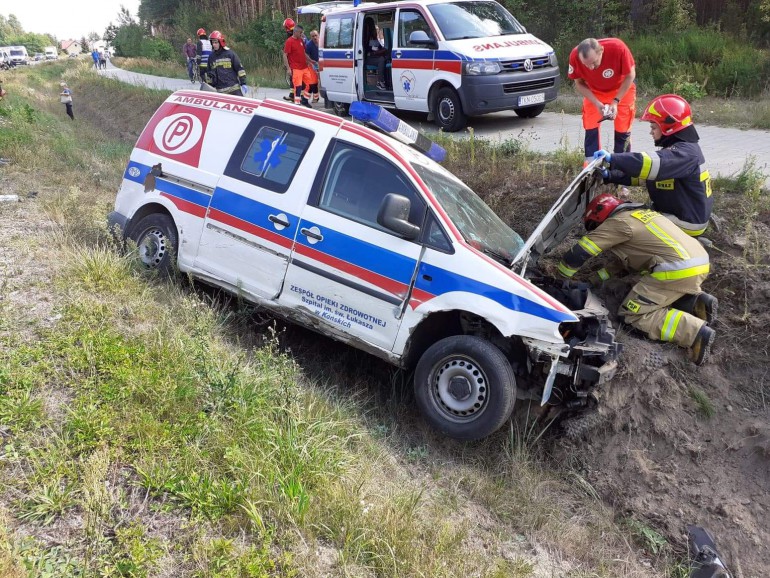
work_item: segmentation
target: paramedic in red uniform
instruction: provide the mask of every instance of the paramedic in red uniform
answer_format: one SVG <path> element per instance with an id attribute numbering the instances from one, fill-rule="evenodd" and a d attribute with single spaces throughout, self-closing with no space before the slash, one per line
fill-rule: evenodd
<path id="1" fill-rule="evenodd" d="M 632 54 L 624 42 L 615 38 L 599 39 L 589 38 L 584 40 L 572 50 L 569 60 L 568 77 L 575 81 L 576 91 L 583 96 L 583 108 L 582 115 L 585 138 L 584 142 L 586 163 L 591 161 L 594 152 L 601 149 L 599 123 L 604 118 L 614 121 L 614 152 L 626 152 L 630 150 L 631 128 L 635 114 L 635 99 L 636 95 L 635 76 L 635 64 Z"/>
<path id="2" fill-rule="evenodd" d="M 294 102 L 312 108 L 309 102 L 310 94 L 309 90 L 312 85 L 317 85 L 317 77 L 313 69 L 310 57 L 306 54 L 304 41 L 302 37 L 303 33 L 303 27 L 297 24 L 294 28 L 292 36 L 286 39 L 284 50 L 284 63 L 288 71 L 290 71 L 292 76 L 292 84 L 294 88 Z"/>

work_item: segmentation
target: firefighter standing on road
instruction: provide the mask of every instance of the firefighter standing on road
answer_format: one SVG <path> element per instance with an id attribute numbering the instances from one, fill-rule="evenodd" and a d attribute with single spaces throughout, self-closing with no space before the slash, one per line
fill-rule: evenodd
<path id="1" fill-rule="evenodd" d="M 575 89 L 583 98 L 583 107 L 582 116 L 585 139 L 584 143 L 586 163 L 590 162 L 594 152 L 601 149 L 599 125 L 604 118 L 614 120 L 614 152 L 624 152 L 630 150 L 631 128 L 635 114 L 636 87 L 634 82 L 636 76 L 633 56 L 627 46 L 621 40 L 614 38 L 601 39 L 587 38 L 572 50 L 569 58 L 568 77 L 575 81 Z"/>
<path id="2" fill-rule="evenodd" d="M 197 30 L 196 34 L 198 38 L 196 45 L 196 57 L 199 68 L 199 74 L 201 79 L 205 79 L 205 74 L 208 70 L 208 65 L 209 57 L 212 51 L 212 45 L 206 33 L 205 29 L 201 28 Z"/>
<path id="3" fill-rule="evenodd" d="M 715 321 L 718 303 L 715 297 L 703 292 L 700 286 L 709 273 L 709 256 L 699 242 L 686 234 L 660 213 L 644 208 L 640 203 L 626 203 L 609 194 L 601 194 L 590 202 L 584 215 L 584 222 L 588 233 L 564 255 L 557 269 L 564 276 L 570 279 L 588 259 L 610 249 L 622 262 L 626 269 L 641 272 L 642 276 L 623 300 L 618 313 L 626 323 L 644 332 L 651 339 L 674 343 L 689 349 L 690 357 L 695 364 L 700 365 L 706 360 L 716 333 L 708 324 Z M 607 279 L 603 268 L 599 273 L 600 278 Z"/>
<path id="4" fill-rule="evenodd" d="M 226 47 L 226 41 L 224 35 L 218 31 L 213 31 L 210 37 L 212 52 L 209 58 L 208 65 L 207 82 L 219 92 L 243 96 L 246 92 L 246 74 L 236 53 Z"/>
<path id="5" fill-rule="evenodd" d="M 612 154 L 602 150 L 595 152 L 594 158 L 603 157 L 611 169 L 606 174 L 605 182 L 627 185 L 646 185 L 654 210 L 662 213 L 690 236 L 699 237 L 707 228 L 713 204 L 710 174 L 702 168 L 705 160 L 698 142 L 699 136 L 691 120 L 691 109 L 686 100 L 677 95 L 668 94 L 656 97 L 647 105 L 641 120 L 650 122 L 650 133 L 656 146 L 663 148 L 653 153 L 620 153 Z"/>
<path id="6" fill-rule="evenodd" d="M 294 97 L 295 93 L 293 83 L 293 76 L 289 66 L 289 69 L 287 75 L 290 87 L 288 95 L 283 97 L 283 99 L 289 102 L 294 102 Z M 286 34 L 286 38 L 287 40 L 293 36 L 293 32 L 295 25 L 295 21 L 290 18 L 286 18 L 283 23 L 283 27 Z M 288 67 L 288 61 L 285 52 L 281 52 L 284 67 Z"/>

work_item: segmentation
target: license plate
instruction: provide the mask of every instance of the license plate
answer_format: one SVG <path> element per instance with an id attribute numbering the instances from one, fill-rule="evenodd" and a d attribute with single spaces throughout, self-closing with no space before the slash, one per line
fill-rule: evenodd
<path id="1" fill-rule="evenodd" d="M 536 93 L 538 94 L 527 95 L 519 97 L 518 106 L 525 106 L 543 103 L 545 99 L 545 93 Z"/>

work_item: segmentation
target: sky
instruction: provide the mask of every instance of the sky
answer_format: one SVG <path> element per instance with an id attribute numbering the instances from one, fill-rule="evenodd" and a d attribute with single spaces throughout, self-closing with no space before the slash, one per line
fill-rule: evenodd
<path id="1" fill-rule="evenodd" d="M 140 0 L 0 0 L 0 13 L 7 18 L 11 13 L 17 17 L 25 32 L 46 33 L 53 34 L 60 41 L 70 39 L 78 40 L 94 31 L 101 37 L 110 22 L 116 24 L 121 5 L 125 6 L 133 17 L 136 18 Z"/>

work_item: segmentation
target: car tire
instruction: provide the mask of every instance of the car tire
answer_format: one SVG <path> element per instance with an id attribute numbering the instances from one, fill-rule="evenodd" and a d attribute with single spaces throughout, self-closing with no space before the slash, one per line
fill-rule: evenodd
<path id="1" fill-rule="evenodd" d="M 543 112 L 545 108 L 545 104 L 541 104 L 539 105 L 513 109 L 514 111 L 519 118 L 535 118 Z"/>
<path id="2" fill-rule="evenodd" d="M 516 393 L 515 375 L 509 362 L 502 351 L 486 340 L 476 336 L 460 335 L 445 338 L 432 345 L 421 357 L 416 367 L 414 382 L 416 402 L 427 421 L 435 428 L 450 437 L 462 440 L 476 440 L 486 437 L 498 429 L 509 419 L 513 409 Z"/>
<path id="3" fill-rule="evenodd" d="M 453 88 L 445 86 L 438 90 L 434 103 L 433 117 L 436 124 L 442 129 L 448 132 L 455 132 L 461 130 L 466 126 L 467 118 L 463 111 L 461 102 L 457 93 Z"/>
<path id="4" fill-rule="evenodd" d="M 346 117 L 349 116 L 349 110 L 350 104 L 341 102 L 331 101 L 330 103 L 333 109 L 335 115 L 342 117 Z"/>
<path id="5" fill-rule="evenodd" d="M 170 276 L 175 272 L 176 250 L 178 243 L 178 235 L 176 227 L 170 216 L 160 213 L 155 213 L 142 218 L 131 230 L 129 238 L 136 243 L 138 257 L 147 269 L 156 270 L 163 275 Z"/>

